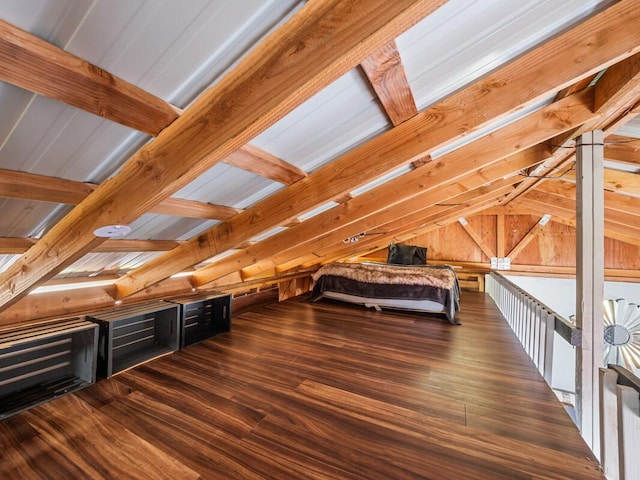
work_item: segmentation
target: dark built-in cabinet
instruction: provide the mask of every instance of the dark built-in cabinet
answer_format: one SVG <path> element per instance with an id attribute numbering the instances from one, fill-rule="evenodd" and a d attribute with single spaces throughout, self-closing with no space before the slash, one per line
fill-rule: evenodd
<path id="1" fill-rule="evenodd" d="M 230 330 L 232 296 L 227 293 L 204 296 L 190 296 L 138 305 L 126 306 L 80 318 L 49 320 L 0 329 L 0 420 L 63 395 L 95 383 L 97 374 L 106 378 L 147 361 Z"/>
<path id="2" fill-rule="evenodd" d="M 98 363 L 98 375 L 108 378 L 117 373 L 162 355 L 178 350 L 180 344 L 179 333 L 179 305 L 160 301 L 146 304 L 121 307 L 110 311 L 90 315 L 88 318 L 98 324 L 100 328 L 100 333 Z"/>
<path id="3" fill-rule="evenodd" d="M 181 332 L 180 339 L 180 344 L 181 348 L 201 341 L 221 333 L 230 331 L 231 327 L 231 309 L 232 295 L 228 294 L 216 294 L 214 295 L 181 297 L 169 300 L 180 306 L 181 316 L 180 328 Z"/>
<path id="4" fill-rule="evenodd" d="M 19 327 L 0 329 L 0 420 L 50 400 L 83 388 L 95 382 L 97 353 L 98 328 L 96 324 L 77 318 L 73 318 L 28 324 Z"/>

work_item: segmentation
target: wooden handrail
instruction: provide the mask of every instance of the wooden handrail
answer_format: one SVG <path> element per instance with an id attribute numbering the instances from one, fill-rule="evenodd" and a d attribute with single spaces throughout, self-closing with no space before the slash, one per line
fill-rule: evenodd
<path id="1" fill-rule="evenodd" d="M 582 333 L 570 320 L 566 319 L 544 303 L 534 297 L 517 285 L 498 272 L 492 271 L 491 270 L 490 275 L 498 278 L 502 282 L 506 283 L 512 288 L 517 290 L 522 295 L 534 301 L 555 317 L 554 331 L 557 333 L 566 341 L 571 345 L 577 347 L 581 345 Z"/>
<path id="2" fill-rule="evenodd" d="M 608 364 L 608 368 L 614 370 L 618 375 L 617 380 L 617 384 L 626 386 L 635 389 L 640 395 L 640 378 L 632 372 L 625 368 L 619 365 L 613 364 Z"/>

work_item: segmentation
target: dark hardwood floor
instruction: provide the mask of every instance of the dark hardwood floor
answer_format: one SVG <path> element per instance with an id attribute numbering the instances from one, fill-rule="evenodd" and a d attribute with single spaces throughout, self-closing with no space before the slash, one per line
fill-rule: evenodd
<path id="1" fill-rule="evenodd" d="M 452 326 L 443 317 L 406 313 L 375 312 L 359 307 L 324 301 L 310 305 L 299 298 L 234 317 L 232 332 L 153 361 L 78 392 L 0 422 L 0 479 L 60 478 L 305 479 L 602 479 L 596 463 L 564 409 L 539 375 L 491 301 L 485 294 L 462 292 L 461 326 Z"/>

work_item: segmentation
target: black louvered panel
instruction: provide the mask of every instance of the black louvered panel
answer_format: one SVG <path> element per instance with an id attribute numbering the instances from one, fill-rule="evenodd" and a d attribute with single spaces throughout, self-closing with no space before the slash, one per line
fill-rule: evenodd
<path id="1" fill-rule="evenodd" d="M 16 328 L 4 329 L 0 331 L 0 418 L 4 418 L 91 384 L 95 382 L 98 333 L 98 329 L 95 324 L 76 318 L 32 323 Z"/>

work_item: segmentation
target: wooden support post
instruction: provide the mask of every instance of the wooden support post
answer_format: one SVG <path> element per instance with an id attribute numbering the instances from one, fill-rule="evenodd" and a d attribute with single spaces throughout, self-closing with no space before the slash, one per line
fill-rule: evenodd
<path id="1" fill-rule="evenodd" d="M 603 131 L 597 130 L 582 135 L 577 139 L 576 154 L 576 216 L 577 220 L 576 237 L 577 248 L 576 271 L 576 325 L 582 332 L 582 344 L 577 348 L 576 363 L 576 396 L 578 425 L 583 437 L 598 458 L 600 449 L 599 420 L 599 369 L 603 364 L 603 300 L 604 278 L 604 205 L 603 176 Z"/>
<path id="2" fill-rule="evenodd" d="M 498 214 L 496 220 L 496 252 L 498 257 L 503 258 L 506 256 L 506 251 L 505 242 L 506 238 L 505 221 L 505 215 L 501 214 Z"/>

